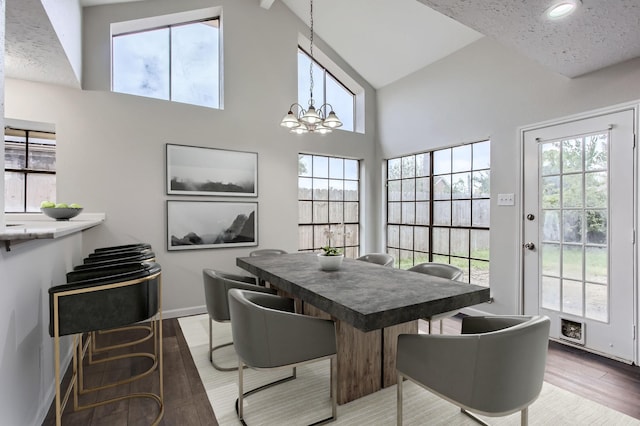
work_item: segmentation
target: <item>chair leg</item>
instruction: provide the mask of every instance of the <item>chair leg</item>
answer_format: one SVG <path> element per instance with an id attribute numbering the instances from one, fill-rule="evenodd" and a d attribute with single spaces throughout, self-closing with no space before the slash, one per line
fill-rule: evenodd
<path id="1" fill-rule="evenodd" d="M 431 334 L 432 332 L 432 322 L 430 318 L 428 320 L 427 318 L 428 326 L 428 334 Z"/>
<path id="2" fill-rule="evenodd" d="M 443 334 L 443 320 L 440 320 L 439 322 L 440 334 Z"/>
<path id="3" fill-rule="evenodd" d="M 238 365 L 238 399 L 236 405 L 237 413 L 240 420 L 244 425 L 243 412 L 243 399 L 244 395 L 243 390 L 243 372 L 244 368 L 243 363 L 240 359 Z"/>
<path id="4" fill-rule="evenodd" d="M 528 407 L 525 407 L 525 408 L 521 410 L 521 426 L 528 426 Z"/>
<path id="5" fill-rule="evenodd" d="M 209 359 L 212 365 L 216 370 L 225 372 L 226 371 L 233 371 L 237 370 L 237 367 L 222 367 L 216 364 L 213 359 L 213 352 L 216 350 L 224 347 L 233 345 L 233 342 L 227 343 L 213 347 L 212 324 L 213 320 L 209 316 Z"/>
<path id="6" fill-rule="evenodd" d="M 397 376 L 397 426 L 402 426 L 403 420 L 403 378 L 402 374 L 398 373 Z"/>
<path id="7" fill-rule="evenodd" d="M 247 425 L 243 417 L 243 402 L 246 397 L 266 389 L 289 381 L 295 379 L 297 375 L 297 371 L 296 367 L 293 367 L 292 375 L 261 386 L 246 392 L 243 392 L 243 369 L 249 367 L 239 360 L 238 371 L 238 389 L 239 395 L 235 403 L 235 408 L 238 418 L 243 426 L 247 426 Z M 313 423 L 308 426 L 318 426 L 335 421 L 337 417 L 337 381 L 333 376 L 332 378 L 331 386 L 332 400 L 332 416 Z M 331 363 L 331 370 L 330 375 L 337 376 L 337 361 Z M 335 355 L 330 359 L 337 358 Z"/>
<path id="8" fill-rule="evenodd" d="M 461 412 L 469 417 L 481 425 L 486 426 L 490 426 L 489 424 L 479 417 L 472 413 L 468 411 L 463 408 L 461 408 Z"/>

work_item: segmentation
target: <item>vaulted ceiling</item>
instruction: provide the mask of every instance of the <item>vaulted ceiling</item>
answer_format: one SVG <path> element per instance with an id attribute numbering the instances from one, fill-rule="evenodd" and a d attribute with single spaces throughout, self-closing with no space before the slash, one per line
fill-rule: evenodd
<path id="1" fill-rule="evenodd" d="M 314 5 L 314 31 L 375 88 L 383 87 L 456 51 L 483 36 L 490 37 L 553 70 L 568 77 L 574 77 L 640 56 L 640 0 L 584 0 L 574 15 L 557 21 L 544 19 L 544 12 L 555 0 L 315 0 Z M 6 0 L 6 76 L 73 86 L 78 85 L 40 0 Z M 305 22 L 309 23 L 309 0 L 280 0 Z M 140 0 L 79 0 L 84 6 Z M 275 0 L 254 0 L 268 9 Z"/>

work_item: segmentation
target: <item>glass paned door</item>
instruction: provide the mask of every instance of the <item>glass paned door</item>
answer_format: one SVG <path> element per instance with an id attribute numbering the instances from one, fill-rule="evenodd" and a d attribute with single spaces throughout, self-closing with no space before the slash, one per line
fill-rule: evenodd
<path id="1" fill-rule="evenodd" d="M 538 145 L 540 198 L 539 209 L 540 218 L 541 262 L 540 269 L 542 280 L 540 303 L 543 308 L 604 322 L 609 320 L 609 303 L 608 279 L 609 259 L 608 235 L 609 175 L 609 147 L 610 131 L 601 132 L 564 139 L 540 141 Z"/>
<path id="2" fill-rule="evenodd" d="M 524 277 L 523 300 L 525 314 L 547 314 L 552 320 L 550 337 L 628 361 L 636 360 L 634 327 L 635 261 L 634 229 L 635 225 L 633 110 L 618 112 L 526 131 L 524 135 L 524 226 L 523 257 Z"/>

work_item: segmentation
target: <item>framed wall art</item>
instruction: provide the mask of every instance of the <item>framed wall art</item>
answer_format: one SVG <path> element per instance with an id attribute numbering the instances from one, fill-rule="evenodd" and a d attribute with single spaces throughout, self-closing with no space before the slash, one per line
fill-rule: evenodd
<path id="1" fill-rule="evenodd" d="M 242 196 L 257 197 L 257 153 L 193 146 L 166 144 L 166 168 L 167 194 L 176 195 Z"/>
<path id="2" fill-rule="evenodd" d="M 258 246 L 257 202 L 198 201 L 189 201 L 167 200 L 167 246 L 169 251 L 182 250 Z"/>

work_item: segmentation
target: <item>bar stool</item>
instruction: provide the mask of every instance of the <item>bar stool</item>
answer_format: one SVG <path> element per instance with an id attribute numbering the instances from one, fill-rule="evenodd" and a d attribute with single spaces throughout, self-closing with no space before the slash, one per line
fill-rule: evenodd
<path id="1" fill-rule="evenodd" d="M 151 245 L 147 243 L 135 243 L 131 244 L 113 246 L 97 248 L 94 251 L 94 253 L 103 253 L 121 251 L 128 251 L 142 249 L 151 249 Z"/>
<path id="2" fill-rule="evenodd" d="M 86 347 L 88 344 L 88 361 L 90 365 L 101 362 L 111 361 L 113 357 L 96 360 L 94 356 L 111 350 L 134 346 L 151 339 L 156 331 L 153 327 L 153 323 L 147 324 L 138 324 L 105 330 L 101 330 L 90 332 L 85 344 L 83 355 L 86 353 Z M 85 267 L 66 273 L 67 284 L 68 283 L 102 278 L 136 271 L 144 267 L 144 263 L 138 262 L 124 262 L 116 263 L 114 259 L 105 265 L 104 262 L 81 265 Z M 98 340 L 98 336 L 109 335 L 113 335 L 114 333 L 129 332 L 134 330 L 142 331 L 143 335 L 137 339 L 129 340 L 120 343 L 108 345 L 99 345 Z"/>
<path id="3" fill-rule="evenodd" d="M 87 409 L 131 398 L 150 398 L 158 403 L 159 411 L 153 425 L 158 424 L 164 413 L 162 361 L 161 273 L 160 264 L 149 262 L 138 262 L 114 267 L 111 275 L 77 281 L 49 288 L 50 322 L 50 334 L 54 339 L 54 354 L 56 385 L 56 424 L 60 425 L 63 411 L 72 391 L 74 396 L 74 410 Z M 108 359 L 103 362 L 134 356 L 149 357 L 153 363 L 147 371 L 103 386 L 88 388 L 84 386 L 83 370 L 80 365 L 86 345 L 83 345 L 83 334 L 130 325 L 150 319 L 154 330 L 153 351 L 125 354 Z M 159 379 L 159 393 L 147 392 L 137 392 L 117 397 L 80 405 L 78 399 L 80 395 L 105 389 L 132 382 L 152 373 L 158 371 Z M 61 388 L 60 355 L 60 336 L 73 335 L 73 366 L 71 382 L 63 394 Z"/>
<path id="4" fill-rule="evenodd" d="M 155 262 L 155 253 L 152 252 L 140 254 L 132 254 L 127 252 L 126 254 L 121 257 L 104 258 L 98 257 L 91 258 L 87 257 L 83 259 L 83 264 L 74 266 L 74 270 L 91 269 L 100 266 L 114 265 L 119 263 L 138 262 Z"/>

